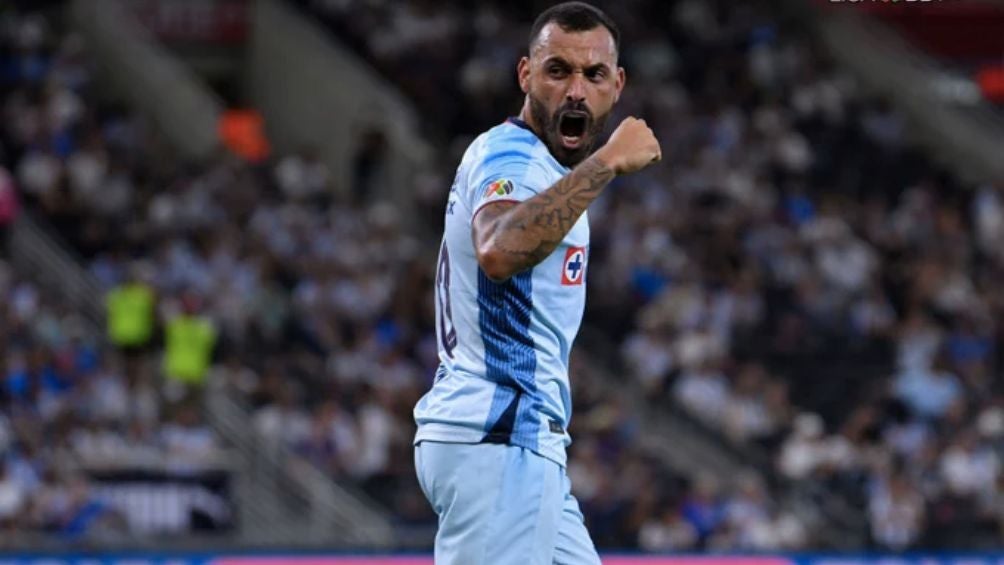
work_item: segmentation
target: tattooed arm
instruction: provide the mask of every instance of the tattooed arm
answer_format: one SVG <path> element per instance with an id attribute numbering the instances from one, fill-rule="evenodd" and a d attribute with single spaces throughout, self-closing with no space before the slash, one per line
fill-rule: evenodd
<path id="1" fill-rule="evenodd" d="M 501 202 L 486 205 L 475 218 L 474 237 L 479 262 L 488 277 L 494 280 L 504 280 L 539 263 L 552 253 L 586 209 L 616 175 L 612 169 L 593 154 L 550 188 L 521 203 Z"/>
<path id="2" fill-rule="evenodd" d="M 538 264 L 551 254 L 606 185 L 618 174 L 630 173 L 643 168 L 661 157 L 658 144 L 653 134 L 643 121 L 627 117 L 612 135 L 609 142 L 552 186 L 533 197 L 520 203 L 502 202 L 487 204 L 475 217 L 472 234 L 478 261 L 482 269 L 490 279 L 501 281 Z"/>

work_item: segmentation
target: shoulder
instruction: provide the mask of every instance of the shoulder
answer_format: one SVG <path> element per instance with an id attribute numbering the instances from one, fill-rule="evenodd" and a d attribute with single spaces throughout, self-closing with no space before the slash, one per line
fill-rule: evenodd
<path id="1" fill-rule="evenodd" d="M 468 148 L 459 171 L 459 185 L 472 210 L 486 197 L 491 198 L 490 188 L 496 183 L 497 197 L 518 200 L 529 198 L 549 184 L 546 161 L 547 152 L 546 147 L 531 131 L 511 122 L 505 122 L 481 134 Z"/>
<path id="2" fill-rule="evenodd" d="M 507 121 L 481 134 L 471 147 L 476 150 L 473 156 L 473 164 L 480 169 L 517 164 L 525 166 L 541 159 L 543 144 L 532 131 Z"/>

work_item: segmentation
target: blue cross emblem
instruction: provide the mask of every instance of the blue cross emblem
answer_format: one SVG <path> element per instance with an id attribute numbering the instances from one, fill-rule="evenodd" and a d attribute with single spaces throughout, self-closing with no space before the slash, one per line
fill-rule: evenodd
<path id="1" fill-rule="evenodd" d="M 567 263 L 566 268 L 569 272 L 569 278 L 572 280 L 576 280 L 582 267 L 581 253 L 577 253 L 572 256 L 572 260 Z"/>

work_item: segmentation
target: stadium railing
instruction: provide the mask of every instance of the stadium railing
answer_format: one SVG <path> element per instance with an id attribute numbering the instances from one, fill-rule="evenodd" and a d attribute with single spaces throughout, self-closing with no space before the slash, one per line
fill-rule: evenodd
<path id="1" fill-rule="evenodd" d="M 885 97 L 908 116 L 917 139 L 930 149 L 930 155 L 964 179 L 974 183 L 1004 176 L 1004 162 L 1000 158 L 1000 148 L 1004 142 L 1004 118 L 980 97 L 976 85 L 954 73 L 909 44 L 891 29 L 858 13 L 851 4 L 824 6 L 797 0 L 789 0 L 784 3 L 790 11 L 813 28 L 834 59 L 856 76 L 866 88 Z M 968 84 L 971 95 L 966 95 Z"/>
<path id="2" fill-rule="evenodd" d="M 252 32 L 249 48 L 248 91 L 252 101 L 264 114 L 270 139 L 280 152 L 295 152 L 307 148 L 314 148 L 328 166 L 336 190 L 348 190 L 352 183 L 353 163 L 363 131 L 374 129 L 381 131 L 387 140 L 387 178 L 376 197 L 396 201 L 403 209 L 411 201 L 414 176 L 434 153 L 421 136 L 421 118 L 404 97 L 346 49 L 336 43 L 313 22 L 278 0 L 257 0 L 253 11 Z"/>
<path id="3" fill-rule="evenodd" d="M 195 77 L 193 73 L 161 47 L 116 0 L 76 0 L 71 4 L 69 14 L 72 25 L 83 34 L 96 62 L 102 81 L 112 86 L 116 94 L 127 100 L 130 106 L 141 111 L 153 120 L 179 153 L 190 159 L 200 160 L 212 157 L 220 147 L 217 124 L 223 106 L 218 98 Z"/>
<path id="4" fill-rule="evenodd" d="M 87 330 L 94 334 L 100 334 L 99 330 L 103 325 L 104 310 L 102 304 L 102 292 L 97 282 L 82 266 L 78 258 L 48 234 L 43 222 L 28 211 L 23 209 L 9 231 L 7 243 L 13 263 L 18 270 L 28 275 L 41 284 L 57 292 L 84 316 L 89 326 Z"/>
<path id="5" fill-rule="evenodd" d="M 319 470 L 291 453 L 286 447 L 264 443 L 254 429 L 250 407 L 244 404 L 236 393 L 221 385 L 208 387 L 206 398 L 208 418 L 216 430 L 239 451 L 239 465 L 245 472 L 242 502 L 245 522 L 240 535 L 243 540 L 263 545 L 290 544 L 305 546 L 336 543 L 344 547 L 386 548 L 394 545 L 393 532 L 388 518 L 341 488 Z"/>

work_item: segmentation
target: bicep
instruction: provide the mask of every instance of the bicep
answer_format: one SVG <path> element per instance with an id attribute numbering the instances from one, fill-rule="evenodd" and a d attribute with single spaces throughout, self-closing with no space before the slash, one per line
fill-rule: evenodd
<path id="1" fill-rule="evenodd" d="M 519 201 L 507 200 L 503 201 L 490 202 L 483 205 L 476 211 L 472 219 L 471 225 L 472 233 L 472 240 L 476 251 L 480 251 L 493 234 L 496 223 L 498 219 L 518 204 Z"/>
<path id="2" fill-rule="evenodd" d="M 518 175 L 494 175 L 479 185 L 472 207 L 474 211 L 471 222 L 473 239 L 477 249 L 492 235 L 499 218 L 521 203 L 536 196 L 539 188 L 534 183 L 528 182 L 524 171 Z M 517 178 L 516 183 L 508 179 Z"/>

